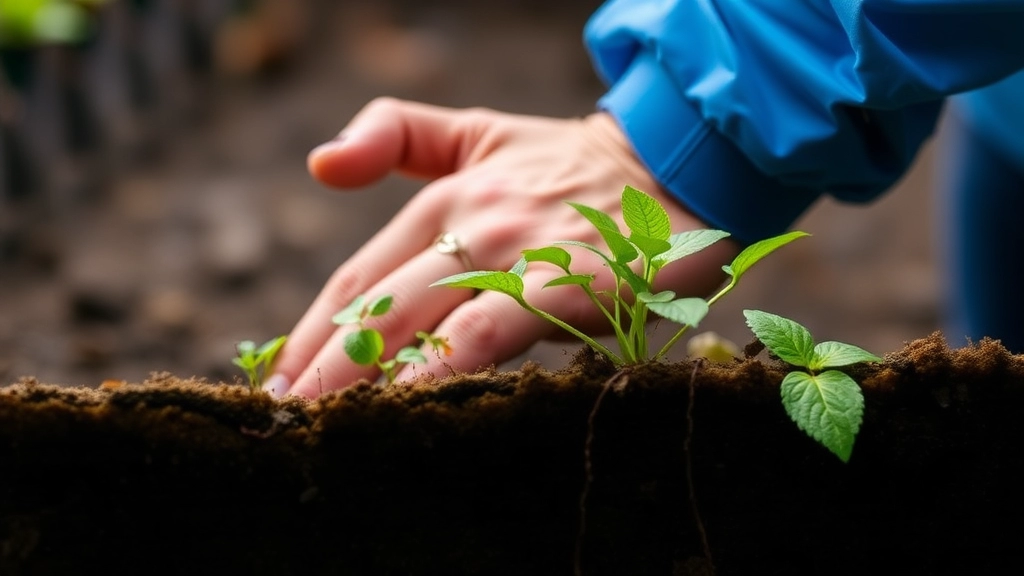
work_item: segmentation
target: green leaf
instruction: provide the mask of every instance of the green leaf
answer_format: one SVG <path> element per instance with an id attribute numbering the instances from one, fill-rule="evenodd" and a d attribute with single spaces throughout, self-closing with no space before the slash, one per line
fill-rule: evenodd
<path id="1" fill-rule="evenodd" d="M 630 235 L 629 241 L 645 255 L 649 262 L 654 258 L 670 249 L 671 245 L 668 241 L 649 237 L 637 234 Z"/>
<path id="2" fill-rule="evenodd" d="M 287 340 L 287 336 L 280 336 L 263 344 L 256 352 L 257 356 L 263 357 L 272 360 L 283 346 Z"/>
<path id="3" fill-rule="evenodd" d="M 552 264 L 558 267 L 564 271 L 570 273 L 569 267 L 571 262 L 571 255 L 565 249 L 555 246 L 549 246 L 538 249 L 529 249 L 522 252 L 524 258 L 526 262 L 544 262 Z"/>
<path id="4" fill-rule="evenodd" d="M 417 363 L 422 364 L 427 362 L 426 358 L 419 348 L 410 346 L 401 348 L 396 354 L 395 359 L 398 363 L 409 364 Z"/>
<path id="5" fill-rule="evenodd" d="M 236 357 L 232 359 L 232 363 L 242 369 L 248 371 L 249 369 L 255 367 L 251 357 Z"/>
<path id="6" fill-rule="evenodd" d="M 614 274 L 618 279 L 626 282 L 629 286 L 633 294 L 638 294 L 651 291 L 651 286 L 646 280 L 632 270 L 629 266 L 624 263 L 616 262 L 608 262 L 609 266 Z"/>
<path id="7" fill-rule="evenodd" d="M 339 325 L 358 324 L 362 319 L 364 309 L 365 299 L 365 295 L 359 295 L 351 303 L 332 317 L 332 323 Z"/>
<path id="8" fill-rule="evenodd" d="M 383 295 L 373 300 L 367 307 L 368 315 L 372 317 L 380 316 L 387 313 L 391 308 L 393 301 L 393 297 L 390 295 Z"/>
<path id="9" fill-rule="evenodd" d="M 794 231 L 757 242 L 749 246 L 738 254 L 730 265 L 724 266 L 723 270 L 737 281 L 756 263 L 777 249 L 801 237 L 809 236 L 809 234 L 801 231 Z"/>
<path id="10" fill-rule="evenodd" d="M 631 236 L 642 236 L 653 239 L 667 241 L 671 233 L 670 221 L 667 213 L 660 203 L 652 197 L 630 186 L 624 186 L 621 202 L 624 220 L 631 232 Z"/>
<path id="11" fill-rule="evenodd" d="M 584 205 L 572 202 L 567 202 L 582 215 L 596 228 L 600 231 L 605 230 L 620 232 L 618 225 L 609 215 L 594 208 Z"/>
<path id="12" fill-rule="evenodd" d="M 256 350 L 256 345 L 254 341 L 249 340 L 245 340 L 236 344 L 236 348 L 239 356 L 254 355 Z"/>
<path id="13" fill-rule="evenodd" d="M 695 328 L 699 323 L 707 314 L 709 310 L 709 306 L 705 300 L 701 298 L 683 298 L 665 302 L 654 302 L 648 303 L 648 308 L 653 312 L 667 319 L 682 325 L 688 325 Z"/>
<path id="14" fill-rule="evenodd" d="M 588 286 L 594 280 L 595 276 L 590 274 L 568 274 L 568 275 L 556 278 L 548 282 L 544 286 L 544 288 L 552 287 L 556 286 L 573 285 Z"/>
<path id="15" fill-rule="evenodd" d="M 526 258 L 521 258 L 510 268 L 509 273 L 513 274 L 521 278 L 525 273 L 528 264 Z"/>
<path id="16" fill-rule="evenodd" d="M 744 310 L 747 324 L 760 341 L 773 353 L 784 361 L 797 366 L 808 367 L 814 357 L 814 342 L 809 332 L 801 325 L 789 319 L 762 311 L 752 310 Z"/>
<path id="17" fill-rule="evenodd" d="M 804 372 L 792 372 L 785 377 L 781 385 L 782 402 L 787 412 L 800 429 L 829 449 L 844 462 L 848 461 L 863 418 L 864 400 L 859 387 L 848 375 L 838 371 L 830 370 L 814 376 Z"/>
<path id="18" fill-rule="evenodd" d="M 344 348 L 347 354 L 353 362 L 362 365 L 373 365 L 378 361 L 383 353 L 384 347 L 384 340 L 382 334 L 378 331 L 374 329 L 363 329 L 347 334 L 344 339 Z"/>
<path id="19" fill-rule="evenodd" d="M 598 231 L 608 246 L 614 260 L 621 262 L 630 262 L 639 256 L 634 247 L 621 232 L 618 226 L 612 218 L 603 212 L 587 206 L 570 202 L 569 204 L 588 220 Z"/>
<path id="20" fill-rule="evenodd" d="M 853 345 L 830 341 L 817 344 L 814 348 L 812 361 L 808 367 L 814 372 L 825 368 L 840 367 L 863 362 L 880 362 L 884 359 Z"/>
<path id="21" fill-rule="evenodd" d="M 659 269 L 670 263 L 700 251 L 720 240 L 729 236 L 729 233 L 720 230 L 698 229 L 671 235 L 668 240 L 671 248 L 652 259 L 652 264 Z"/>
<path id="22" fill-rule="evenodd" d="M 443 286 L 469 288 L 479 290 L 490 290 L 506 294 L 521 302 L 523 298 L 524 283 L 521 276 L 513 272 L 489 271 L 472 271 L 446 277 L 434 282 L 429 286 Z"/>
<path id="23" fill-rule="evenodd" d="M 647 292 L 643 292 L 636 295 L 637 299 L 646 304 L 654 303 L 658 302 L 665 303 L 672 301 L 675 297 L 675 293 L 667 290 L 654 294 Z"/>
<path id="24" fill-rule="evenodd" d="M 575 241 L 559 241 L 555 244 L 576 246 L 587 249 L 602 258 L 619 280 L 627 282 L 634 294 L 638 294 L 642 292 L 650 292 L 650 286 L 644 279 L 633 271 L 626 263 L 613 260 L 592 245 L 583 242 Z"/>

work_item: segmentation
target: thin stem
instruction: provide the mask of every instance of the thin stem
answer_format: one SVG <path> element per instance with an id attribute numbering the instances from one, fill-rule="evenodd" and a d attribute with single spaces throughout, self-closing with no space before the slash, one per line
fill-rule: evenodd
<path id="1" fill-rule="evenodd" d="M 654 357 L 655 360 L 659 359 L 666 355 L 671 348 L 675 345 L 685 332 L 693 326 L 687 324 L 682 326 L 665 344 Z M 737 285 L 737 278 L 732 278 L 732 280 L 717 293 L 709 299 L 707 301 L 709 308 L 732 290 Z"/>
<path id="2" fill-rule="evenodd" d="M 584 333 L 558 318 L 531 305 L 524 300 L 520 299 L 519 304 L 532 313 L 544 319 L 557 325 L 578 338 L 605 356 L 616 365 L 622 365 L 624 363 L 621 357 L 615 354 L 609 349 Z"/>
<path id="3" fill-rule="evenodd" d="M 693 326 L 685 323 L 680 330 L 679 330 L 668 340 L 654 357 L 655 361 L 666 355 L 669 351 L 678 341 L 685 332 Z"/>
<path id="4" fill-rule="evenodd" d="M 594 304 L 605 316 L 612 326 L 613 330 L 620 345 L 621 352 L 626 353 L 623 344 L 626 335 L 622 332 L 621 324 L 618 320 L 618 306 L 619 300 L 615 298 L 616 308 L 616 314 L 614 317 L 600 301 L 595 292 L 591 289 L 589 285 L 580 285 Z"/>

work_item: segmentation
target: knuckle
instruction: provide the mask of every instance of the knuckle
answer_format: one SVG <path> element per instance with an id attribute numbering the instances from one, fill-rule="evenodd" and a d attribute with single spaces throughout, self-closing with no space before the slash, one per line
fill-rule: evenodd
<path id="1" fill-rule="evenodd" d="M 488 354 L 499 345 L 503 335 L 501 324 L 491 311 L 479 306 L 463 306 L 458 316 L 452 319 L 449 329 L 452 337 L 466 346 L 483 351 Z"/>

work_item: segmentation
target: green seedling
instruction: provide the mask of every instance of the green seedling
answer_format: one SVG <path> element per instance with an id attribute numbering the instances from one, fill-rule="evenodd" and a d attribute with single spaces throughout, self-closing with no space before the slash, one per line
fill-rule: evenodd
<path id="1" fill-rule="evenodd" d="M 809 331 L 801 325 L 789 319 L 757 310 L 745 310 L 744 314 L 749 327 L 766 348 L 783 361 L 803 369 L 791 371 L 784 377 L 781 387 L 782 402 L 786 411 L 798 427 L 827 448 L 844 462 L 850 459 L 855 438 L 861 425 L 864 408 L 864 399 L 859 386 L 850 376 L 833 368 L 864 362 L 879 362 L 883 359 L 853 345 L 832 341 L 815 344 Z"/>
<path id="2" fill-rule="evenodd" d="M 730 281 L 708 300 L 693 297 L 679 298 L 671 291 L 653 292 L 656 276 L 667 265 L 704 249 L 730 234 L 717 230 L 695 230 L 672 234 L 668 214 L 655 198 L 626 185 L 621 196 L 622 216 L 630 232 L 627 237 L 609 215 L 593 208 L 575 203 L 568 203 L 593 225 L 607 245 L 607 253 L 588 243 L 563 240 L 550 246 L 523 251 L 523 257 L 508 271 L 472 271 L 443 278 L 433 284 L 499 292 L 508 295 L 526 310 L 557 325 L 577 337 L 617 365 L 632 364 L 663 357 L 689 328 L 696 327 L 712 305 L 733 289 L 751 266 L 776 249 L 807 234 L 803 232 L 792 232 L 756 243 L 743 250 L 725 269 Z M 545 287 L 574 285 L 580 288 L 608 321 L 617 340 L 619 352 L 614 352 L 589 335 L 547 312 L 535 307 L 525 300 L 523 276 L 529 264 L 542 263 L 558 267 L 565 274 L 547 283 Z M 595 290 L 592 285 L 596 275 L 590 272 L 579 273 L 571 270 L 572 255 L 563 246 L 587 250 L 598 255 L 615 278 L 611 290 Z M 651 357 L 648 348 L 647 323 L 651 312 L 681 326 L 659 351 Z"/>
<path id="3" fill-rule="evenodd" d="M 400 368 L 407 364 L 426 363 L 426 358 L 419 347 L 407 346 L 400 349 L 392 359 L 384 360 L 385 341 L 382 333 L 378 330 L 367 326 L 367 322 L 370 318 L 382 316 L 390 310 L 393 303 L 393 297 L 389 295 L 380 296 L 369 302 L 365 296 L 359 295 L 345 308 L 333 316 L 332 321 L 340 326 L 354 325 L 359 329 L 346 335 L 344 342 L 344 349 L 349 358 L 357 364 L 378 367 L 389 384 L 393 383 Z M 424 344 L 428 345 L 438 354 L 451 355 L 451 349 L 446 338 L 419 331 L 415 335 Z"/>
<path id="4" fill-rule="evenodd" d="M 244 371 L 248 379 L 250 390 L 255 391 L 261 389 L 264 380 L 271 370 L 276 356 L 287 340 L 287 336 L 279 336 L 257 347 L 254 341 L 247 340 L 236 344 L 237 356 L 233 359 L 233 363 Z"/>

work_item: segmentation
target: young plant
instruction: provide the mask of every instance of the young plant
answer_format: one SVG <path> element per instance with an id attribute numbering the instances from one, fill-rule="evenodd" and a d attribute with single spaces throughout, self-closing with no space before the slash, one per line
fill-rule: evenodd
<path id="1" fill-rule="evenodd" d="M 678 299 L 673 291 L 652 292 L 657 274 L 667 265 L 706 248 L 730 234 L 717 230 L 694 230 L 673 234 L 667 212 L 653 197 L 626 185 L 621 196 L 622 215 L 630 233 L 624 234 L 609 215 L 590 207 L 574 203 L 568 203 L 594 226 L 608 247 L 607 253 L 588 243 L 562 240 L 550 246 L 523 251 L 523 257 L 508 271 L 472 271 L 447 277 L 432 284 L 495 291 L 508 295 L 526 310 L 557 325 L 577 337 L 617 365 L 630 364 L 663 357 L 689 328 L 697 326 L 712 305 L 735 287 L 742 276 L 755 263 L 776 249 L 807 233 L 793 232 L 759 242 L 742 251 L 725 270 L 731 279 L 720 291 L 707 300 L 691 297 Z M 579 287 L 608 321 L 617 340 L 619 352 L 614 352 L 590 336 L 549 313 L 535 307 L 525 300 L 523 278 L 527 265 L 541 263 L 557 266 L 565 274 L 547 283 L 544 287 L 574 285 Z M 572 255 L 563 246 L 581 248 L 599 255 L 615 279 L 610 290 L 594 290 L 595 273 L 571 271 Z M 682 326 L 653 357 L 648 349 L 647 320 L 651 312 Z"/>
<path id="2" fill-rule="evenodd" d="M 344 348 L 351 361 L 361 365 L 376 365 L 389 383 L 393 383 L 400 368 L 406 364 L 425 363 L 426 358 L 418 347 L 408 346 L 401 348 L 392 359 L 383 360 L 385 342 L 381 332 L 365 324 L 370 318 L 382 316 L 389 311 L 393 303 L 393 296 L 385 295 L 368 302 L 365 296 L 359 295 L 347 307 L 333 316 L 332 321 L 340 326 L 354 325 L 359 328 L 345 336 Z M 419 330 L 415 335 L 422 343 L 430 345 L 438 355 L 443 351 L 446 356 L 452 353 L 446 337 L 435 336 Z"/>
<path id="3" fill-rule="evenodd" d="M 237 355 L 232 361 L 237 366 L 243 370 L 248 379 L 250 390 L 254 392 L 262 388 L 263 381 L 271 369 L 276 356 L 285 343 L 288 336 L 279 336 L 257 347 L 255 342 L 248 340 L 240 342 L 236 345 Z"/>
<path id="4" fill-rule="evenodd" d="M 853 345 L 837 342 L 824 342 L 815 344 L 809 331 L 801 325 L 789 319 L 757 310 L 745 310 L 744 314 L 748 325 L 765 347 L 782 360 L 803 370 L 794 370 L 784 377 L 781 387 L 782 402 L 786 411 L 798 427 L 831 451 L 844 462 L 848 461 L 862 421 L 864 401 L 859 385 L 846 373 L 829 369 L 864 362 L 879 362 L 883 359 Z"/>

